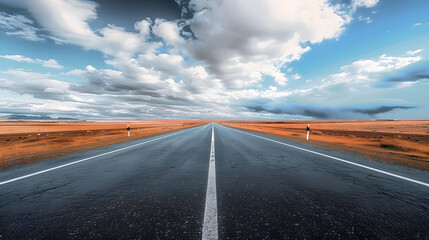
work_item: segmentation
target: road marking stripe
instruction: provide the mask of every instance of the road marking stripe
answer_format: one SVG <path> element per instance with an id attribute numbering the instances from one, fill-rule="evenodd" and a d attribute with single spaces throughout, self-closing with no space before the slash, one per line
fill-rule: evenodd
<path id="1" fill-rule="evenodd" d="M 292 145 L 278 141 L 271 139 L 263 137 L 249 133 L 231 128 L 229 128 L 229 129 L 246 134 L 266 140 L 284 145 L 290 147 L 297 149 L 315 154 L 329 158 L 346 163 L 363 168 L 377 172 L 394 177 L 407 181 L 415 183 L 424 186 L 429 187 L 429 183 L 427 183 L 413 179 L 402 176 L 388 172 L 374 168 L 360 164 L 356 163 L 346 160 L 328 155 L 303 148 Z"/>
<path id="2" fill-rule="evenodd" d="M 215 144 L 214 135 L 214 126 L 212 123 L 212 130 L 211 145 L 209 166 L 207 186 L 206 199 L 205 207 L 204 218 L 202 233 L 202 239 L 205 240 L 214 239 L 218 239 L 218 229 L 217 206 L 216 182 L 215 159 L 215 149 L 214 142 Z"/>
<path id="3" fill-rule="evenodd" d="M 0 181 L 0 185 L 2 185 L 6 184 L 20 180 L 34 176 L 44 173 L 48 172 L 65 167 L 79 163 L 110 154 L 118 152 L 134 147 L 165 138 L 179 134 L 190 131 L 191 129 L 183 131 L 182 131 L 167 135 L 153 139 L 143 142 L 129 146 L 115 150 L 104 153 L 86 158 L 72 162 L 54 167 L 26 175 L 1 182 Z"/>

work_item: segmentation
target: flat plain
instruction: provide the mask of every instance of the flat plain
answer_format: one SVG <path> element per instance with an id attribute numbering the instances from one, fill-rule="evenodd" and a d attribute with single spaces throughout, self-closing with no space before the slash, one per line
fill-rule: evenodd
<path id="1" fill-rule="evenodd" d="M 354 153 L 370 159 L 404 165 L 415 168 L 429 170 L 429 121 L 392 121 L 388 120 L 380 121 L 372 120 L 374 121 L 223 121 L 218 123 L 233 127 L 258 132 L 262 132 L 295 141 L 301 142 L 305 142 L 327 148 Z M 310 123 L 310 138 L 308 142 L 306 139 L 306 125 Z"/>
<path id="2" fill-rule="evenodd" d="M 429 170 L 429 121 L 389 121 L 384 121 L 215 121 L 224 125 L 251 131 L 266 133 L 298 142 L 303 142 L 331 149 L 348 152 L 375 160 L 408 166 L 414 168 L 425 170 Z M 162 120 L 150 121 L 12 121 L 0 121 L 0 168 L 34 162 L 47 158 L 55 158 L 77 152 L 101 147 L 130 140 L 157 135 L 208 123 L 209 121 L 190 120 L 176 121 Z M 306 125 L 310 123 L 310 140 L 306 141 Z M 129 124 L 131 136 L 128 138 L 126 129 Z"/>
<path id="3" fill-rule="evenodd" d="M 0 121 L 0 169 L 6 167 L 19 165 L 38 161 L 47 158 L 54 158 L 77 152 L 101 147 L 138 138 L 153 136 L 199 125 L 207 122 L 203 121 Z M 127 128 L 128 124 L 130 127 L 130 137 L 128 137 Z"/>

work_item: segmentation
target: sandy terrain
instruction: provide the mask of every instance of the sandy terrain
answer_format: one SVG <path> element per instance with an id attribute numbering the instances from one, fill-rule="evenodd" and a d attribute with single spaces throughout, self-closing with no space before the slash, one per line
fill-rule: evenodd
<path id="1" fill-rule="evenodd" d="M 207 122 L 202 121 L 0 121 L 0 168 L 38 161 L 42 159 L 58 157 L 79 151 L 87 150 L 116 143 L 138 138 L 151 136 L 200 125 Z M 127 125 L 131 125 L 130 137 L 127 136 Z"/>
<path id="2" fill-rule="evenodd" d="M 429 121 L 223 121 L 218 123 L 230 126 L 259 132 L 258 131 L 297 141 L 305 142 L 307 122 L 311 127 L 310 138 L 308 143 L 338 150 L 351 152 L 368 158 L 404 165 L 429 171 Z"/>
<path id="3" fill-rule="evenodd" d="M 308 122 L 311 127 L 310 139 L 308 143 L 338 150 L 352 152 L 372 159 L 401 164 L 429 171 L 429 121 L 288 121 L 218 121 L 218 123 L 248 130 L 259 131 L 297 141 L 307 142 L 305 138 L 306 133 L 305 128 Z M 82 151 L 142 137 L 146 137 L 204 124 L 209 121 L 0 121 L 0 168 L 32 162 L 47 158 L 55 158 L 75 152 Z M 131 137 L 128 138 L 126 128 L 129 124 L 131 128 Z"/>

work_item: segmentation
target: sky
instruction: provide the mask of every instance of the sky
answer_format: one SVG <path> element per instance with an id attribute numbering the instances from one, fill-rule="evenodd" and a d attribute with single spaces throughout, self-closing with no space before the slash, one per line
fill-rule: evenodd
<path id="1" fill-rule="evenodd" d="M 331 119 L 429 119 L 429 2 L 425 0 L 263 0 L 212 0 L 120 0 L 0 0 L 0 119 L 22 116 L 81 119 L 277 119 L 292 120 Z"/>

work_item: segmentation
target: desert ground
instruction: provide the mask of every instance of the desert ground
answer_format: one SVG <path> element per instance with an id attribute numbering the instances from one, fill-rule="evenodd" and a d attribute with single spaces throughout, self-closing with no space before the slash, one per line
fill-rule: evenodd
<path id="1" fill-rule="evenodd" d="M 360 155 L 371 159 L 398 164 L 429 171 L 429 121 L 216 121 L 227 126 L 265 133 L 293 140 Z M 48 158 L 55 158 L 79 151 L 87 150 L 134 139 L 156 135 L 208 123 L 209 121 L 76 121 L 6 121 L 0 121 L 0 169 L 7 167 L 33 162 Z M 306 141 L 306 125 L 310 123 L 310 140 Z M 131 137 L 127 136 L 127 124 L 131 129 Z"/>
<path id="2" fill-rule="evenodd" d="M 398 164 L 429 171 L 429 121 L 393 121 L 387 120 L 385 121 L 218 121 L 224 125 L 269 134 L 296 141 L 304 142 L 328 148 L 354 153 L 371 159 Z M 306 142 L 306 127 L 310 123 L 310 139 Z"/>
<path id="3" fill-rule="evenodd" d="M 7 167 L 33 162 L 48 158 L 53 158 L 63 156 L 75 152 L 87 150 L 96 148 L 143 137 L 147 137 L 204 124 L 207 121 L 13 121 L 5 120 L 0 122 L 0 169 Z M 128 124 L 130 127 L 130 137 L 128 137 L 127 128 Z"/>

